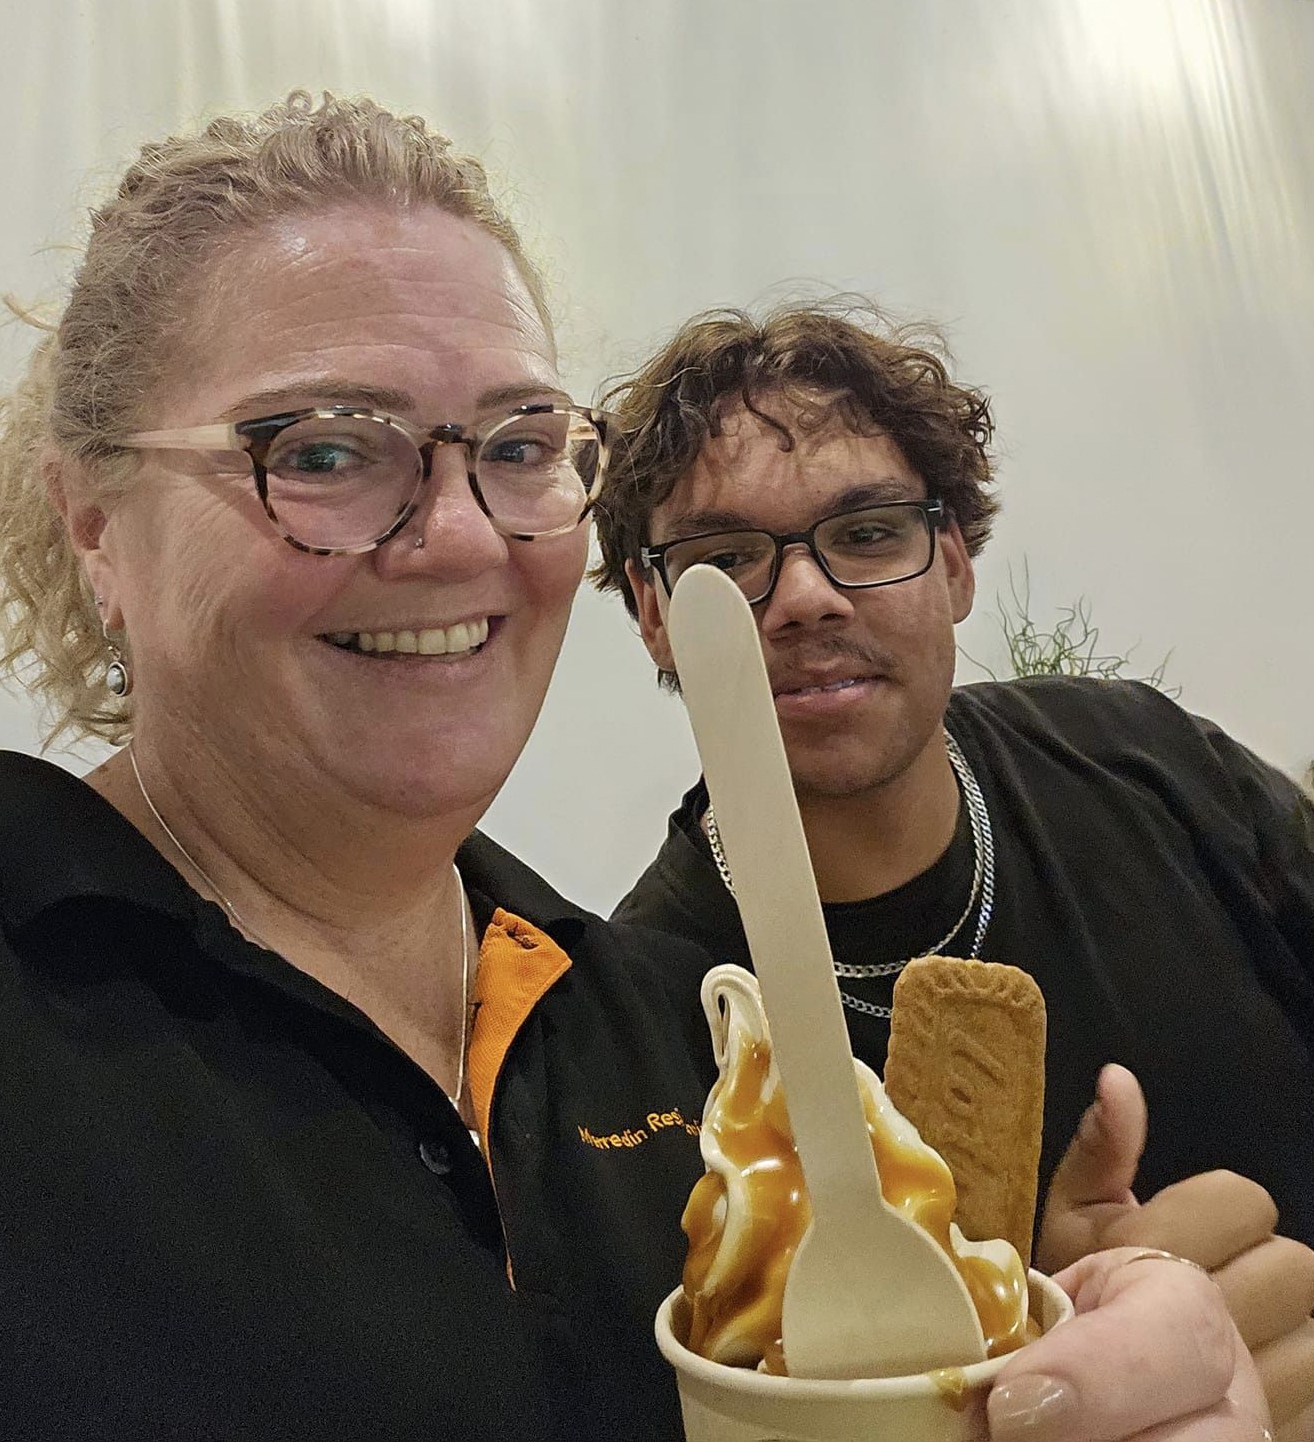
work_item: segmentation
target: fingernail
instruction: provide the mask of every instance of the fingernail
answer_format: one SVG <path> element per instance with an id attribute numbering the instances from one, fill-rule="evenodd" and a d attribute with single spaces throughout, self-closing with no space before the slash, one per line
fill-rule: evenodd
<path id="1" fill-rule="evenodd" d="M 1044 1375 L 1027 1375 L 997 1385 L 988 1396 L 987 1408 L 991 1438 L 996 1442 L 1015 1438 L 1038 1442 L 1062 1438 L 1066 1433 L 1068 1420 L 1077 1408 L 1077 1397 L 1071 1386 L 1062 1380 Z"/>
<path id="2" fill-rule="evenodd" d="M 1079 1131 L 1082 1141 L 1088 1144 L 1095 1144 L 1102 1135 L 1104 1127 L 1104 1109 L 1102 1101 L 1097 1099 L 1086 1110 L 1079 1125 Z"/>

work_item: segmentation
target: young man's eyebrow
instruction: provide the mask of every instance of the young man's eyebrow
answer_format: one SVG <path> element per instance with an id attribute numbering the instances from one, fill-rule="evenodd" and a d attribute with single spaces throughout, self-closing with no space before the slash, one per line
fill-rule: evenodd
<path id="1" fill-rule="evenodd" d="M 748 530 L 762 528 L 753 521 L 736 512 L 705 509 L 686 513 L 673 520 L 665 540 L 677 540 L 712 532 Z"/>
<path id="2" fill-rule="evenodd" d="M 910 478 L 888 477 L 857 483 L 834 496 L 812 518 L 813 522 L 826 516 L 876 505 L 921 498 L 915 493 L 921 488 Z M 684 539 L 708 533 L 768 529 L 760 519 L 734 511 L 705 508 L 684 513 L 672 520 L 663 539 L 668 541 Z"/>
<path id="3" fill-rule="evenodd" d="M 825 514 L 829 514 L 883 504 L 920 499 L 921 485 L 911 478 L 885 477 L 856 484 L 838 495 L 827 505 Z"/>

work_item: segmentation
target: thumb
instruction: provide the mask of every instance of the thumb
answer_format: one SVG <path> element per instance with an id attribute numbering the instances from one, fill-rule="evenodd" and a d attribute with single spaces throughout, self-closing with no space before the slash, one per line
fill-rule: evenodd
<path id="1" fill-rule="evenodd" d="M 1051 1179 L 1037 1241 L 1037 1264 L 1051 1274 L 1104 1245 L 1103 1232 L 1138 1204 L 1131 1190 L 1145 1142 L 1147 1126 L 1146 1105 L 1138 1082 L 1132 1072 L 1113 1064 L 1103 1067 L 1097 1082 L 1096 1099 L 1083 1117 L 1076 1134 Z"/>
<path id="2" fill-rule="evenodd" d="M 1135 1075 L 1116 1063 L 1104 1066 L 1097 1081 L 1096 1098 L 1083 1117 L 1076 1134 L 1054 1174 L 1050 1189 L 1050 1205 L 1060 1201 L 1069 1206 L 1135 1202 L 1131 1190 L 1146 1140 L 1148 1118 L 1144 1097 Z"/>

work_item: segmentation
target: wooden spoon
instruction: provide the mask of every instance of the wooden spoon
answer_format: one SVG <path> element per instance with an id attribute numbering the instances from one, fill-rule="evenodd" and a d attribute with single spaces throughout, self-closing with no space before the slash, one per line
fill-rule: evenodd
<path id="1" fill-rule="evenodd" d="M 735 583 L 714 567 L 699 565 L 682 574 L 671 598 L 667 628 L 761 992 L 813 1215 L 790 1267 L 783 1302 L 783 1343 L 787 1369 L 792 1376 L 846 1378 L 902 1375 L 981 1361 L 986 1355 L 981 1327 L 965 1286 L 948 1256 L 928 1233 L 885 1203 L 868 1133 L 821 908 L 751 607 Z"/>

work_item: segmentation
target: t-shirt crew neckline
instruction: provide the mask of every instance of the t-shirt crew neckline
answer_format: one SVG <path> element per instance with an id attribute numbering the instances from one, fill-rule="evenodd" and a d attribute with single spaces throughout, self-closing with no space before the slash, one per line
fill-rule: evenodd
<path id="1" fill-rule="evenodd" d="M 955 829 L 947 847 L 928 868 L 891 891 L 871 898 L 823 904 L 823 913 L 832 938 L 857 931 L 863 939 L 859 944 L 872 964 L 887 963 L 926 953 L 941 940 L 962 914 L 972 887 L 975 853 L 969 810 L 960 796 Z M 705 784 L 701 782 L 690 797 L 683 830 L 708 864 L 715 870 L 715 860 L 701 822 L 707 803 Z M 948 947 L 951 954 L 966 955 L 974 936 L 979 907 L 975 907 Z M 724 885 L 717 870 L 717 885 Z"/>

